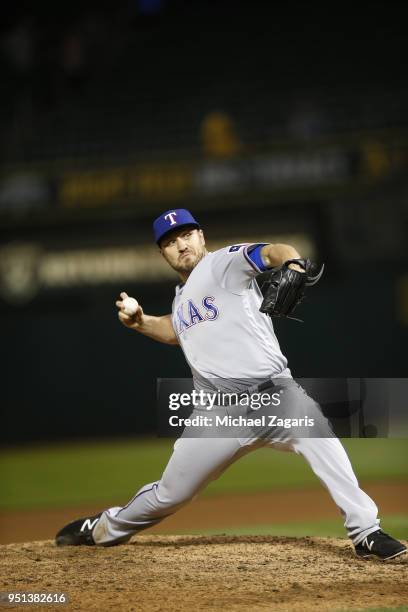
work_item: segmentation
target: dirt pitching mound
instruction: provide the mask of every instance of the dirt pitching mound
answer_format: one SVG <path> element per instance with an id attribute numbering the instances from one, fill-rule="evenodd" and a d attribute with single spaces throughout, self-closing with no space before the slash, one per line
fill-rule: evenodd
<path id="1" fill-rule="evenodd" d="M 223 610 L 328 610 L 366 608 L 380 605 L 393 607 L 408 603 L 408 554 L 388 562 L 356 560 L 348 540 L 324 538 L 295 538 L 264 536 L 146 536 L 137 536 L 128 544 L 110 548 L 94 547 L 56 547 L 51 541 L 4 545 L 0 547 L 0 591 L 65 592 L 71 602 L 66 606 L 34 606 L 38 609 L 109 610 L 138 611 Z"/>

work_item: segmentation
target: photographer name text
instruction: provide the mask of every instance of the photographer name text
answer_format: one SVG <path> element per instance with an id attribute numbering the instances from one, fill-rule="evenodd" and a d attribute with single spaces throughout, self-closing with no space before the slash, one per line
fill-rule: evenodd
<path id="1" fill-rule="evenodd" d="M 263 415 L 259 417 L 248 417 L 240 415 L 235 417 L 230 415 L 220 416 L 197 415 L 191 418 L 183 418 L 173 414 L 169 419 L 169 425 L 172 427 L 280 427 L 286 429 L 297 427 L 313 427 L 315 423 L 314 419 L 307 416 L 300 418 L 282 418 L 277 415 Z"/>

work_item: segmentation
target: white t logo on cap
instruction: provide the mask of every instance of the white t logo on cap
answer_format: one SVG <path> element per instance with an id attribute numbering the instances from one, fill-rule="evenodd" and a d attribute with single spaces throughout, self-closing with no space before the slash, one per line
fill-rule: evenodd
<path id="1" fill-rule="evenodd" d="M 169 219 L 170 217 L 170 225 L 172 225 L 176 224 L 176 222 L 173 217 L 177 216 L 177 213 L 175 212 L 170 212 L 172 213 L 168 213 L 164 218 L 166 221 L 168 217 Z"/>

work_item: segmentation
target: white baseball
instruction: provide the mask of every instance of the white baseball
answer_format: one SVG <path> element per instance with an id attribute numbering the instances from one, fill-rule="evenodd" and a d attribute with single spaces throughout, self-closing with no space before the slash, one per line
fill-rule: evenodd
<path id="1" fill-rule="evenodd" d="M 127 315 L 131 316 L 135 315 L 138 309 L 138 303 L 136 299 L 132 297 L 128 297 L 123 300 L 123 305 L 122 312 L 123 312 Z"/>

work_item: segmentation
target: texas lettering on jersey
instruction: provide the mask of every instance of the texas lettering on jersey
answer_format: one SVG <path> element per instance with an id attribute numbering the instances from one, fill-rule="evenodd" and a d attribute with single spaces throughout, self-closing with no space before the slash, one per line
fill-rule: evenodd
<path id="1" fill-rule="evenodd" d="M 176 311 L 177 334 L 181 334 L 184 330 L 189 328 L 198 323 L 215 320 L 219 314 L 219 310 L 215 304 L 214 305 L 215 298 L 211 296 L 205 296 L 202 300 L 201 306 L 199 308 L 191 299 L 186 302 L 182 302 L 178 307 Z"/>

